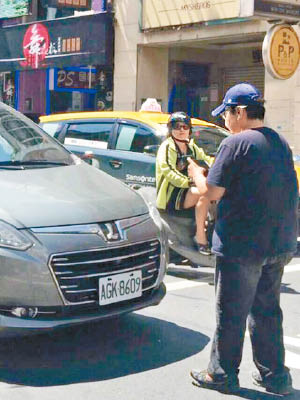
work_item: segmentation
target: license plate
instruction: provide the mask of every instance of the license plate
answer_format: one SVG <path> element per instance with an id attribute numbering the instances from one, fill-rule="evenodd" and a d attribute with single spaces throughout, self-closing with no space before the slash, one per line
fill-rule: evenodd
<path id="1" fill-rule="evenodd" d="M 142 296 L 142 275 L 141 270 L 136 271 L 114 275 L 102 278 L 99 279 L 99 305 L 105 305 L 114 303 Z"/>

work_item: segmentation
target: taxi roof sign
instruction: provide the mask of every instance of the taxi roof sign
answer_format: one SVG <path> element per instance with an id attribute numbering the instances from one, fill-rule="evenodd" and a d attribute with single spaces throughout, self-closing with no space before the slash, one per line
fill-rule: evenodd
<path id="1" fill-rule="evenodd" d="M 140 110 L 141 111 L 162 112 L 161 106 L 155 98 L 147 98 L 142 104 Z"/>

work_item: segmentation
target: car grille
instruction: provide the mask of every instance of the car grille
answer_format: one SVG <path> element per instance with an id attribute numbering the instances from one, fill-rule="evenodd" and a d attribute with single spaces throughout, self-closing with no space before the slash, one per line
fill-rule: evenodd
<path id="1" fill-rule="evenodd" d="M 159 239 L 149 241 L 130 244 L 125 246 L 111 247 L 107 248 L 68 253 L 55 254 L 51 256 L 49 265 L 63 299 L 66 305 L 75 304 L 82 304 L 93 303 L 98 304 L 98 288 L 99 278 L 118 273 L 128 272 L 138 270 L 142 270 L 142 288 L 143 294 L 155 286 L 159 270 L 161 249 Z"/>

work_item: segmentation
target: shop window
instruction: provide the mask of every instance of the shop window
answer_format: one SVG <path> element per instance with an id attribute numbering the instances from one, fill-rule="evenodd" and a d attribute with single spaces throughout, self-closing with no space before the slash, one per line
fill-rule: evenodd
<path id="1" fill-rule="evenodd" d="M 50 113 L 74 111 L 112 110 L 113 98 L 113 93 L 112 89 L 113 79 L 112 71 L 107 69 L 101 68 L 97 66 L 94 67 L 83 66 L 79 67 L 67 67 L 54 69 L 54 90 L 51 90 L 50 97 Z"/>
<path id="2" fill-rule="evenodd" d="M 30 14 L 32 14 L 32 0 L 20 0 L 16 1 L 16 0 L 5 1 L 1 0 L 0 3 L 0 15 L 2 27 L 11 26 L 20 24 L 25 21 L 23 19 Z"/>
<path id="3" fill-rule="evenodd" d="M 63 2 L 59 0 L 39 0 L 38 14 L 38 18 L 41 19 L 45 19 L 49 20 L 53 19 L 66 17 L 75 15 L 74 14 L 74 8 L 76 8 L 76 6 L 75 5 L 73 9 L 71 4 L 70 3 L 71 0 L 66 1 L 68 2 Z M 79 4 L 78 0 L 76 4 Z"/>
<path id="4" fill-rule="evenodd" d="M 15 99 L 15 74 L 11 72 L 1 72 L 0 75 L 0 101 L 10 106 L 14 107 Z"/>
<path id="5" fill-rule="evenodd" d="M 58 18 L 62 18 L 70 16 L 77 15 L 77 12 L 90 12 L 92 5 L 92 0 L 39 0 L 39 7 L 38 14 L 40 18 L 44 16 L 48 20 Z M 102 5 L 101 11 L 103 11 L 104 4 L 102 4 L 103 0 L 94 0 L 96 9 L 98 8 L 98 3 Z"/>
<path id="6" fill-rule="evenodd" d="M 28 70 L 19 72 L 18 99 L 18 110 L 24 114 L 35 122 L 38 122 L 39 116 L 45 114 L 46 100 L 46 70 L 42 69 L 38 70 Z"/>
<path id="7" fill-rule="evenodd" d="M 191 116 L 205 119 L 209 118 L 208 86 L 209 84 L 209 66 L 204 64 L 191 63 L 185 62 L 170 62 L 169 69 L 169 89 L 168 110 L 169 112 L 182 111 L 186 112 Z"/>
<path id="8" fill-rule="evenodd" d="M 65 137 L 64 144 L 80 146 L 85 146 L 104 149 L 108 148 L 108 144 L 112 130 L 113 122 L 111 123 L 94 123 L 70 124 Z"/>

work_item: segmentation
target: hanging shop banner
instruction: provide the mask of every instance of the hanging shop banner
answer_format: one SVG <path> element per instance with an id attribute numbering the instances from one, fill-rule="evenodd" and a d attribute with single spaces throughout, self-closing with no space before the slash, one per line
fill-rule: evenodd
<path id="1" fill-rule="evenodd" d="M 300 45 L 297 33 L 292 26 L 285 24 L 281 25 L 274 25 L 268 32 L 265 37 L 263 44 L 263 58 L 265 66 L 268 71 L 274 78 L 281 79 L 288 79 L 294 74 L 298 67 L 300 58 Z"/>
<path id="2" fill-rule="evenodd" d="M 254 0 L 254 14 L 263 16 L 272 17 L 280 17 L 286 20 L 296 20 L 294 21 L 300 20 L 300 0 Z"/>
<path id="3" fill-rule="evenodd" d="M 160 28 L 165 27 L 183 25 L 202 22 L 212 20 L 218 20 L 234 18 L 238 17 L 240 13 L 240 0 L 209 0 L 205 1 L 185 0 L 175 0 L 171 1 L 159 0 L 143 0 L 143 8 L 142 29 L 149 29 Z"/>
<path id="4" fill-rule="evenodd" d="M 4 28 L 0 30 L 0 38 L 1 42 L 0 53 L 0 71 L 6 71 L 55 67 L 98 64 L 103 65 L 108 65 L 112 64 L 112 47 L 113 39 L 111 14 L 105 13 L 46 21 L 29 24 L 25 24 Z"/>
<path id="5" fill-rule="evenodd" d="M 10 18 L 14 18 L 22 16 L 30 14 L 29 13 L 31 0 L 0 0 L 0 19 Z"/>

